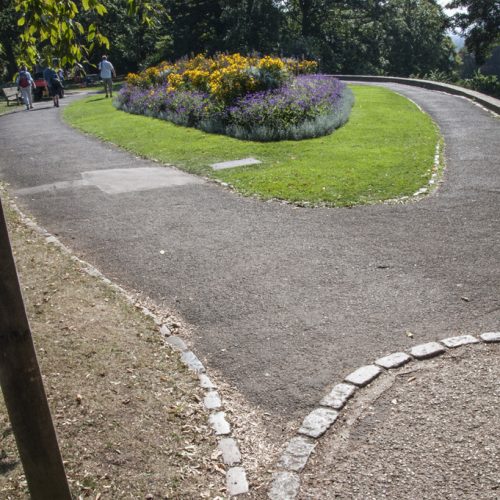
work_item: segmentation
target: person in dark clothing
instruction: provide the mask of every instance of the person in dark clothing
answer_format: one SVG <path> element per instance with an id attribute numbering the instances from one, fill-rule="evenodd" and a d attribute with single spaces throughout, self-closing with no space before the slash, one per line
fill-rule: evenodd
<path id="1" fill-rule="evenodd" d="M 43 76 L 48 85 L 49 95 L 53 98 L 53 102 L 55 107 L 59 107 L 59 96 L 63 87 L 55 69 L 51 67 L 47 67 L 43 72 Z"/>

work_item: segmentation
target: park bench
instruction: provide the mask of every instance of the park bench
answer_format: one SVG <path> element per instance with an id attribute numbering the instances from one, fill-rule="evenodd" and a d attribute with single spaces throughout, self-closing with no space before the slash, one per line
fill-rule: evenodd
<path id="1" fill-rule="evenodd" d="M 21 98 L 19 93 L 16 87 L 5 87 L 7 88 L 2 88 L 2 90 L 8 106 L 10 105 L 10 102 L 14 102 L 17 104 L 21 104 Z"/>

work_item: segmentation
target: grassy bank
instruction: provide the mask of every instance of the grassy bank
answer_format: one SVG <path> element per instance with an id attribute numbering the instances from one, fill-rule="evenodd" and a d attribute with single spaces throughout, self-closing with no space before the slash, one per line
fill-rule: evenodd
<path id="1" fill-rule="evenodd" d="M 439 132 L 431 119 L 409 100 L 389 90 L 377 87 L 352 86 L 356 100 L 349 122 L 329 136 L 309 140 L 266 143 L 244 141 L 178 126 L 156 119 L 124 113 L 113 108 L 110 100 L 100 96 L 93 96 L 73 103 L 64 110 L 64 117 L 67 122 L 84 131 L 116 144 L 136 154 L 174 165 L 186 171 L 215 178 L 230 184 L 241 193 L 260 196 L 265 199 L 275 198 L 297 202 L 341 206 L 375 202 L 410 195 L 426 184 L 430 177 L 434 154 Z M 261 165 L 214 171 L 209 167 L 212 163 L 240 159 L 252 156 L 261 161 Z"/>

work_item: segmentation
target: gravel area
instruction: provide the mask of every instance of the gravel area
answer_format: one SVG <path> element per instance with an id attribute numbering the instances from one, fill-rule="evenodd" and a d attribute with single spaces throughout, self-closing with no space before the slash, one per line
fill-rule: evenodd
<path id="1" fill-rule="evenodd" d="M 499 344 L 461 347 L 435 359 L 417 362 L 384 374 L 367 388 L 360 391 L 347 406 L 343 416 L 320 441 L 301 477 L 300 499 L 329 499 L 333 498 L 360 499 L 496 499 L 500 498 L 500 381 Z"/>

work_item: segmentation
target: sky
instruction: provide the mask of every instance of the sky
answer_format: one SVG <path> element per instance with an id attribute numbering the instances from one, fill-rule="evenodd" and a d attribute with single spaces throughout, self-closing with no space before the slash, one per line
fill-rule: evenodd
<path id="1" fill-rule="evenodd" d="M 454 42 L 458 49 L 462 48 L 464 44 L 464 40 L 463 37 L 455 33 L 451 32 L 449 34 Z M 459 9 L 444 9 L 445 13 L 450 16 L 454 14 Z M 444 8 L 446 4 L 447 4 L 451 1 L 449 0 L 437 0 L 440 5 Z"/>
<path id="2" fill-rule="evenodd" d="M 451 0 L 437 0 L 437 3 L 443 7 L 444 8 L 446 4 L 450 3 Z M 447 9 L 445 8 L 444 10 L 446 14 L 451 15 L 458 11 L 460 9 Z"/>

